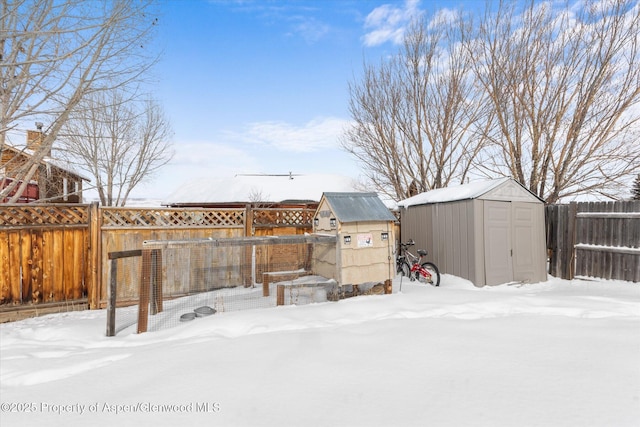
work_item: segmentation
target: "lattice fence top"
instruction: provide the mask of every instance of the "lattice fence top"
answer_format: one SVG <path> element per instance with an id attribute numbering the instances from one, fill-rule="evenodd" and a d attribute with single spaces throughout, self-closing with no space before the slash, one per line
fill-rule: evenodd
<path id="1" fill-rule="evenodd" d="M 214 210 L 182 209 L 156 209 L 102 208 L 102 227 L 196 227 L 200 226 L 205 227 L 217 226 L 224 227 L 240 227 L 244 225 L 245 210 L 239 209 L 218 209 Z"/>
<path id="2" fill-rule="evenodd" d="M 87 205 L 23 205 L 0 205 L 0 226 L 36 226 L 40 225 L 44 226 L 53 225 L 88 225 L 89 210 Z"/>
<path id="3" fill-rule="evenodd" d="M 255 209 L 253 212 L 253 224 L 269 226 L 273 225 L 284 226 L 311 226 L 313 217 L 315 210 L 311 209 L 291 209 L 272 208 L 268 209 Z"/>
<path id="4" fill-rule="evenodd" d="M 149 208 L 139 208 L 101 207 L 102 227 L 157 227 L 182 228 L 205 227 L 243 227 L 245 223 L 246 213 L 245 209 Z M 77 225 L 87 225 L 89 221 L 89 205 L 36 205 L 16 204 L 14 205 L 0 205 L 0 226 Z M 253 225 L 260 227 L 280 226 L 291 227 L 311 227 L 315 210 L 311 209 L 298 209 L 264 208 L 253 210 Z"/>

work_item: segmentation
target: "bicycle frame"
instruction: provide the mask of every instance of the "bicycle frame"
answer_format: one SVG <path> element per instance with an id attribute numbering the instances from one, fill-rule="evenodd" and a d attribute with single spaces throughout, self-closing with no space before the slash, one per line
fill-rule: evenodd
<path id="1" fill-rule="evenodd" d="M 425 280 L 430 282 L 432 280 L 432 276 L 430 272 L 421 265 L 422 264 L 421 262 L 423 258 L 422 254 L 420 257 L 416 257 L 415 261 L 411 267 L 411 268 L 410 272 L 413 274 L 417 274 L 416 273 L 423 277 L 424 279 Z M 417 275 L 416 276 L 418 279 Z"/>
<path id="2" fill-rule="evenodd" d="M 422 250 L 418 250 L 419 257 L 409 251 L 408 247 L 416 244 L 411 240 L 406 243 L 400 243 L 400 253 L 396 260 L 397 268 L 398 272 L 401 272 L 402 266 L 405 262 L 412 274 L 421 269 L 421 261 L 423 257 L 427 253 Z"/>
<path id="3" fill-rule="evenodd" d="M 431 272 L 423 266 L 423 260 L 428 253 L 424 250 L 420 249 L 417 251 L 418 256 L 415 255 L 408 250 L 408 246 L 412 246 L 416 243 L 411 240 L 406 243 L 400 243 L 400 252 L 396 259 L 396 268 L 397 272 L 409 277 L 410 281 L 417 280 L 423 282 L 433 283 L 433 276 Z M 437 267 L 431 263 L 426 263 L 432 265 L 437 274 Z M 435 285 L 435 286 L 439 286 L 439 276 Z"/>

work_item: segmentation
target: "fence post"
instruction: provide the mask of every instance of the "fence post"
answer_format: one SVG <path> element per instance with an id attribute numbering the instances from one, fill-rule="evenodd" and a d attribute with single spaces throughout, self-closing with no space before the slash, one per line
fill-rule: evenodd
<path id="1" fill-rule="evenodd" d="M 575 256 L 576 232 L 577 210 L 577 203 L 572 201 L 569 205 L 569 209 L 567 221 L 567 234 L 565 260 L 563 267 L 563 279 L 571 280 L 574 278 L 575 270 Z"/>
<path id="2" fill-rule="evenodd" d="M 107 252 L 107 258 L 110 262 L 110 281 L 109 286 L 107 289 L 107 327 L 106 336 L 115 336 L 116 311 L 117 307 L 117 265 L 118 259 L 132 257 L 140 257 L 142 254 L 142 250 L 128 250 L 130 251 Z M 146 322 L 144 327 L 146 331 Z"/>
<path id="3" fill-rule="evenodd" d="M 137 333 L 143 333 L 147 331 L 148 323 L 149 301 L 149 297 L 151 281 L 151 250 L 143 250 L 142 253 L 141 280 L 140 279 L 139 298 L 138 321 Z"/>
<path id="4" fill-rule="evenodd" d="M 163 277 L 162 270 L 163 272 L 162 255 L 162 251 L 158 249 L 155 250 L 156 257 L 156 261 L 155 265 L 156 267 L 155 280 L 155 286 L 157 287 L 156 294 L 158 300 L 156 303 L 158 311 L 161 312 L 163 311 L 163 302 L 164 298 L 163 293 Z"/>
<path id="5" fill-rule="evenodd" d="M 151 285 L 151 314 L 154 315 L 163 311 L 163 300 L 162 277 L 162 259 L 160 250 L 154 248 L 151 252 L 151 269 L 150 273 L 151 277 L 150 279 Z"/>
<path id="6" fill-rule="evenodd" d="M 269 276 L 264 274 L 262 275 L 263 285 L 263 297 L 267 297 L 270 295 L 269 284 Z"/>
<path id="7" fill-rule="evenodd" d="M 564 231 L 566 224 L 565 206 L 556 204 L 557 205 L 547 205 L 545 208 L 546 232 L 546 238 L 547 252 L 549 263 L 548 273 L 555 277 L 561 277 L 562 271 L 563 244 L 564 240 L 560 233 Z"/>
<path id="8" fill-rule="evenodd" d="M 277 299 L 276 305 L 279 306 L 283 306 L 285 303 L 285 286 L 283 285 L 277 285 L 277 292 L 276 301 Z"/>
<path id="9" fill-rule="evenodd" d="M 101 271 L 102 258 L 101 237 L 101 212 L 98 202 L 93 202 L 89 208 L 89 242 L 90 246 L 89 261 L 89 273 L 88 277 L 89 283 L 87 284 L 88 294 L 88 301 L 90 310 L 99 308 L 101 293 L 102 276 Z"/>
<path id="10" fill-rule="evenodd" d="M 108 290 L 107 313 L 107 327 L 106 336 L 110 337 L 115 336 L 115 321 L 116 305 L 117 283 L 117 259 L 110 259 L 111 266 L 110 267 L 110 284 Z"/>
<path id="11" fill-rule="evenodd" d="M 253 254 L 254 247 L 250 246 L 246 246 L 244 250 L 244 260 L 245 258 L 243 273 L 244 280 L 243 287 L 249 287 L 253 286 L 253 271 L 254 265 L 253 260 L 254 252 Z M 244 233 L 245 237 L 251 237 L 253 234 L 253 209 L 251 204 L 246 204 L 245 209 L 245 217 L 244 224 L 245 228 Z"/>

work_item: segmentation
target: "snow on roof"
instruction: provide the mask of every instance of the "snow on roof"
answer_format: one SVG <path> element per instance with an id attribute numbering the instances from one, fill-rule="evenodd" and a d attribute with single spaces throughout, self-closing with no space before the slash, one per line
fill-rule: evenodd
<path id="1" fill-rule="evenodd" d="M 291 174 L 289 175 L 237 175 L 233 177 L 221 178 L 206 178 L 189 181 L 181 185 L 163 201 L 163 205 L 198 203 L 237 203 L 260 202 L 281 202 L 287 200 L 312 201 L 319 201 L 324 191 L 345 192 L 355 192 L 355 182 L 352 178 L 340 175 L 320 174 L 301 175 Z"/>
<path id="2" fill-rule="evenodd" d="M 506 177 L 504 178 L 482 181 L 477 181 L 460 185 L 453 185 L 448 187 L 431 190 L 414 196 L 398 202 L 398 206 L 407 207 L 425 204 L 446 202 L 473 199 L 478 197 L 484 194 L 510 180 L 511 178 Z"/>
<path id="3" fill-rule="evenodd" d="M 91 182 L 91 178 L 83 175 L 75 169 L 67 162 L 54 158 L 50 156 L 45 156 L 41 162 L 55 167 L 71 174 L 75 175 L 83 180 Z M 22 154 L 31 157 L 35 155 L 35 153 L 32 149 L 15 146 L 5 143 L 4 148 L 14 152 L 17 154 Z"/>

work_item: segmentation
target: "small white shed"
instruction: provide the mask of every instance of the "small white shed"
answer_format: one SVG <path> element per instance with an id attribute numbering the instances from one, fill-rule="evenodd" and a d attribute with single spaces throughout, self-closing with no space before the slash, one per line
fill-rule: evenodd
<path id="1" fill-rule="evenodd" d="M 324 192 L 314 216 L 314 233 L 338 235 L 335 248 L 319 250 L 314 253 L 313 268 L 314 272 L 328 278 L 334 279 L 341 285 L 358 285 L 368 283 L 383 283 L 394 278 L 394 227 L 395 217 L 379 198 L 376 193 L 352 193 Z"/>
<path id="2" fill-rule="evenodd" d="M 476 182 L 429 191 L 399 202 L 402 241 L 413 239 L 416 243 L 415 248 L 425 248 L 429 254 L 427 258 L 438 266 L 441 271 L 471 280 L 476 286 L 493 285 L 512 282 L 538 282 L 547 280 L 546 263 L 544 202 L 511 177 L 493 180 Z"/>

